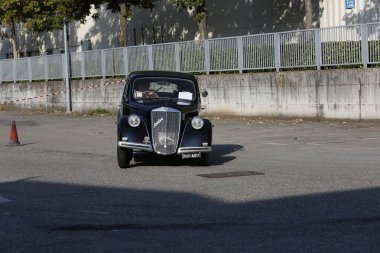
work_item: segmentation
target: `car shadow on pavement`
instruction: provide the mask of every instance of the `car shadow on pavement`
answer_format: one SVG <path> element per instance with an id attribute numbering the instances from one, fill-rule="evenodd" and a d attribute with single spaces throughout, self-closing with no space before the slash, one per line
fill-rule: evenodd
<path id="1" fill-rule="evenodd" d="M 193 165 L 199 165 L 196 159 L 181 159 L 180 157 L 172 156 L 165 157 L 163 156 L 158 156 L 152 153 L 140 152 L 134 152 L 134 163 L 131 164 L 131 167 L 135 167 L 147 165 L 162 166 L 170 166 Z M 208 166 L 213 166 L 222 165 L 236 159 L 236 156 L 230 155 L 235 152 L 243 149 L 243 146 L 234 144 L 217 144 L 212 146 L 212 151 L 209 155 L 208 162 Z"/>
<path id="2" fill-rule="evenodd" d="M 215 144 L 217 145 L 212 145 L 212 149 L 213 149 L 209 157 L 209 165 L 222 165 L 236 159 L 236 156 L 230 154 L 233 154 L 238 151 L 243 150 L 244 147 L 242 145 L 232 144 Z"/>
<path id="3" fill-rule="evenodd" d="M 128 188 L 50 183 L 31 180 L 21 180 L 0 184 L 1 196 L 13 201 L 0 204 L 0 220 L 1 252 L 185 252 L 308 252 L 378 252 L 380 244 L 380 188 L 374 188 L 303 195 L 297 195 L 251 201 L 219 201 L 215 198 L 173 190 L 141 190 L 134 188 Z M 233 179 L 221 179 L 228 194 L 238 194 L 229 191 L 226 182 Z M 258 180 L 255 176 L 249 180 Z"/>

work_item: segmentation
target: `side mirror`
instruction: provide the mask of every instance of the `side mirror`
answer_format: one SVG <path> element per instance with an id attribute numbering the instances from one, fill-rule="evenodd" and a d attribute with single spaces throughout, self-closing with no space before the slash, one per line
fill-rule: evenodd
<path id="1" fill-rule="evenodd" d="M 202 91 L 201 95 L 203 96 L 201 97 L 207 97 L 208 96 L 208 92 L 205 90 L 206 91 Z"/>

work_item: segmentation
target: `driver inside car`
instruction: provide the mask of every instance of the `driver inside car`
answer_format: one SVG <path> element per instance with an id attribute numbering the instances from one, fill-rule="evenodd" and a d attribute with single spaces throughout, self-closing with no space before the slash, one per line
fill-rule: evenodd
<path id="1" fill-rule="evenodd" d="M 150 88 L 150 83 L 146 81 L 143 81 L 139 83 L 136 88 L 136 97 L 149 98 L 158 98 L 159 96 L 155 90 L 151 89 Z"/>

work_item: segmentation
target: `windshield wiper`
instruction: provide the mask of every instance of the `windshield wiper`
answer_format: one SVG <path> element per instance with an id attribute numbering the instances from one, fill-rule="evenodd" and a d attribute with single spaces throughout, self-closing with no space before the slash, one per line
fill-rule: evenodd
<path id="1" fill-rule="evenodd" d="M 152 96 L 156 94 L 159 90 L 163 88 L 163 86 L 162 86 L 156 90 L 153 90 L 155 91 L 148 96 Z"/>

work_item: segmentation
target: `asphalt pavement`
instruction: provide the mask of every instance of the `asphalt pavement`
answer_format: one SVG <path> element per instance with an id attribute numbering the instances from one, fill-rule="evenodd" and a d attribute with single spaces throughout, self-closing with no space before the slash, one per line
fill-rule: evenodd
<path id="1" fill-rule="evenodd" d="M 305 119 L 284 120 L 254 119 L 213 119 L 214 128 L 213 149 L 208 166 L 199 166 L 189 161 L 175 161 L 138 153 L 130 169 L 119 169 L 116 160 L 116 130 L 115 117 L 93 117 L 66 115 L 23 114 L 0 111 L 0 252 L 367 252 L 380 252 L 380 122 L 313 121 Z M 12 120 L 16 121 L 17 131 L 21 146 L 8 148 Z"/>

